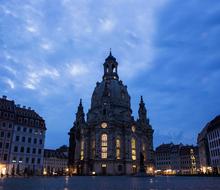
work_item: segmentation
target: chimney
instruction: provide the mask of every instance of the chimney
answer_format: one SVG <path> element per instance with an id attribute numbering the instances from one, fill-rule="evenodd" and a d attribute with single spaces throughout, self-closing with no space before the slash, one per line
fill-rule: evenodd
<path id="1" fill-rule="evenodd" d="M 23 109 L 26 109 L 26 106 L 23 106 Z"/>
<path id="2" fill-rule="evenodd" d="M 31 110 L 31 107 L 28 107 L 28 110 Z"/>
<path id="3" fill-rule="evenodd" d="M 2 97 L 5 101 L 7 98 L 7 96 L 3 95 Z"/>
<path id="4" fill-rule="evenodd" d="M 20 108 L 20 104 L 15 105 L 19 108 Z"/>

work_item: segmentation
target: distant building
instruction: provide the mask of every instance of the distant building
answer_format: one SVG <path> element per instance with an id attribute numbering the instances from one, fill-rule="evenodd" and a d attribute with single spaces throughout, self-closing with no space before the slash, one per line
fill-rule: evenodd
<path id="1" fill-rule="evenodd" d="M 219 173 L 220 175 L 220 115 L 219 115 L 210 122 L 208 126 L 207 132 L 208 142 L 209 150 L 211 165 L 212 168 L 214 173 Z"/>
<path id="2" fill-rule="evenodd" d="M 58 150 L 60 149 L 55 150 L 49 149 L 45 149 L 44 152 L 44 165 L 43 163 L 44 170 L 43 174 L 46 175 L 63 175 L 68 174 L 68 158 L 66 154 L 62 151 Z"/>
<path id="3" fill-rule="evenodd" d="M 197 174 L 199 171 L 200 167 L 199 160 L 199 156 L 198 147 L 196 146 L 185 145 L 180 147 L 180 173 L 183 174 Z"/>
<path id="4" fill-rule="evenodd" d="M 155 151 L 155 164 L 156 170 L 163 172 L 167 172 L 171 171 L 171 152 L 173 144 L 171 143 L 169 144 L 163 144 L 157 147 Z"/>
<path id="5" fill-rule="evenodd" d="M 68 157 L 69 149 L 69 147 L 65 145 L 62 146 L 57 149 L 56 150 L 63 153 L 66 157 Z"/>
<path id="6" fill-rule="evenodd" d="M 137 120 L 134 119 L 131 108 L 130 99 L 127 88 L 119 78 L 118 73 L 118 64 L 115 57 L 114 58 L 110 52 L 109 56 L 105 59 L 104 65 L 104 74 L 101 82 L 97 82 L 91 100 L 91 107 L 87 114 L 87 119 L 86 121 L 81 100 L 76 115 L 76 119 L 69 133 L 69 160 L 70 172 L 82 175 L 88 175 L 92 174 L 103 175 L 121 175 L 134 174 L 138 172 L 140 168 L 140 157 L 144 156 L 144 165 L 146 172 L 153 172 L 153 130 L 147 117 L 147 112 L 142 96 L 140 101 Z"/>
<path id="7" fill-rule="evenodd" d="M 207 130 L 209 126 L 209 122 L 202 130 L 198 135 L 197 139 L 197 143 L 199 152 L 200 164 L 200 169 L 202 173 L 212 173 L 211 165 L 210 160 L 209 146 L 208 143 Z"/>
<path id="8" fill-rule="evenodd" d="M 0 100 L 0 143 L 1 173 L 6 174 L 6 173 L 14 175 L 15 174 L 42 174 L 43 164 L 43 155 L 45 135 L 46 128 L 44 119 L 40 116 L 33 110 L 29 107 L 30 108 L 22 107 L 21 109 L 20 105 L 15 105 L 14 101 L 8 100 L 6 96 L 3 96 Z"/>
<path id="9" fill-rule="evenodd" d="M 163 144 L 157 147 L 155 151 L 155 161 L 156 171 L 157 173 L 166 174 L 196 174 L 199 167 L 199 165 L 198 148 L 194 146 L 190 146 L 181 144 L 176 145 L 172 143 L 168 144 Z"/>
<path id="10" fill-rule="evenodd" d="M 201 164 L 201 170 L 205 173 L 210 173 L 208 172 L 216 173 L 220 174 L 220 115 L 216 117 L 205 126 L 199 134 L 198 137 L 197 141 L 198 143 L 200 156 Z"/>

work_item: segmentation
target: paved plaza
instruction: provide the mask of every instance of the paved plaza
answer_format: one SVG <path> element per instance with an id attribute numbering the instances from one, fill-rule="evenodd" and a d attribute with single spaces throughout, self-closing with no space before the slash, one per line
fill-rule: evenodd
<path id="1" fill-rule="evenodd" d="M 159 177 L 149 177 L 143 178 L 124 176 L 108 176 L 98 177 L 76 176 L 74 177 L 43 177 L 21 178 L 4 178 L 0 179 L 0 189 L 3 190 L 178 190 L 215 190 L 219 189 L 220 185 L 220 177 L 175 177 L 167 176 Z"/>

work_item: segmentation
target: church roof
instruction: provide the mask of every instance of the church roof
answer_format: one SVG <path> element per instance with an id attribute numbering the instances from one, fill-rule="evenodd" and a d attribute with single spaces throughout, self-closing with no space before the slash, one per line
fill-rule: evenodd
<path id="1" fill-rule="evenodd" d="M 110 51 L 109 56 L 104 60 L 107 61 L 109 60 L 116 61 L 116 58 L 112 55 L 111 48 Z"/>

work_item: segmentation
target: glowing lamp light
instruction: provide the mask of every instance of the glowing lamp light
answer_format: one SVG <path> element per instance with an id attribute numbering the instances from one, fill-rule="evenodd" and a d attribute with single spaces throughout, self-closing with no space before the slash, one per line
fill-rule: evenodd
<path id="1" fill-rule="evenodd" d="M 95 175 L 97 173 L 94 171 L 93 170 L 92 175 Z"/>
<path id="2" fill-rule="evenodd" d="M 0 162 L 0 171 L 2 175 L 6 175 L 6 165 L 5 164 L 1 164 Z"/>

